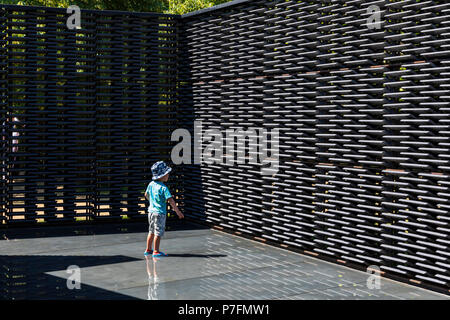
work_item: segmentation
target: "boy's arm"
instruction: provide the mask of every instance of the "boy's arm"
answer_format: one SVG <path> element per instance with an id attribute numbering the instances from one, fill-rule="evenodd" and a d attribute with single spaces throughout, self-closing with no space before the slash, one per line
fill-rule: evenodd
<path id="1" fill-rule="evenodd" d="M 184 216 L 182 212 L 180 211 L 175 202 L 172 196 L 168 199 L 169 205 L 170 203 L 171 209 L 172 207 L 180 219 L 184 218 Z"/>
<path id="2" fill-rule="evenodd" d="M 149 202 L 149 188 L 150 184 L 148 184 L 145 190 L 144 196 Z"/>

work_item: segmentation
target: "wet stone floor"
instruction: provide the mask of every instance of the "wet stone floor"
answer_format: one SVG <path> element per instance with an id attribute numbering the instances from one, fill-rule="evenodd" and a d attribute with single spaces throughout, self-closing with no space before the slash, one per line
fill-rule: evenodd
<path id="1" fill-rule="evenodd" d="M 273 247 L 184 221 L 173 225 L 168 224 L 165 235 L 161 242 L 161 250 L 167 253 L 168 257 L 158 259 L 144 257 L 147 223 L 130 223 L 126 225 L 49 227 L 0 230 L 0 299 L 93 299 L 208 300 L 287 299 L 304 300 L 331 299 L 335 300 L 348 299 L 450 299 L 448 296 L 383 278 L 379 289 L 368 289 L 367 284 L 368 274 L 306 256 Z"/>

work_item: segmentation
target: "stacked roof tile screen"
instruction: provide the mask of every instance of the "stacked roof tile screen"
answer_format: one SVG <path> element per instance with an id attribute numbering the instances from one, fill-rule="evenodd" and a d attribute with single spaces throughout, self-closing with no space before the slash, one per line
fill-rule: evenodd
<path id="1" fill-rule="evenodd" d="M 380 266 L 382 271 L 419 282 L 449 287 L 450 230 L 449 226 L 450 110 L 450 4 L 444 1 L 261 1 L 241 3 L 222 9 L 184 17 L 181 25 L 183 76 L 186 84 L 180 95 L 181 105 L 189 105 L 204 127 L 225 130 L 231 127 L 276 127 L 280 129 L 279 172 L 272 176 L 261 175 L 258 165 L 204 165 L 194 176 L 196 183 L 186 187 L 191 214 L 212 224 L 247 235 L 354 264 Z M 367 27 L 372 13 L 371 5 L 380 8 L 380 29 Z"/>
<path id="2" fill-rule="evenodd" d="M 21 223 L 54 222 L 102 219 L 117 220 L 139 216 L 146 213 L 143 193 L 151 177 L 151 165 L 161 159 L 170 160 L 169 130 L 174 130 L 176 79 L 176 19 L 166 15 L 92 11 L 82 11 L 81 28 L 76 30 L 67 29 L 66 23 L 68 16 L 65 9 L 12 6 L 0 6 L 1 58 L 1 122 L 3 131 L 2 150 L 2 204 L 0 218 L 9 225 Z"/>

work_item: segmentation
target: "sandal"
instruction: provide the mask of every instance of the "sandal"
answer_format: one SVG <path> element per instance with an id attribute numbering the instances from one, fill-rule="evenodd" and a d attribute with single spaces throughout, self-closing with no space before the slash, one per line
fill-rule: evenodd
<path id="1" fill-rule="evenodd" d="M 167 257 L 168 255 L 162 252 L 158 252 L 156 253 L 154 252 L 152 256 L 153 257 Z"/>

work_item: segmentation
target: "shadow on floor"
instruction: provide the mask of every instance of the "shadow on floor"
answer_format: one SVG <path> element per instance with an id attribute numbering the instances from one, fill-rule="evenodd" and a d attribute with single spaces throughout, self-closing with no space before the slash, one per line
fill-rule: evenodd
<path id="1" fill-rule="evenodd" d="M 0 228 L 0 240 L 24 239 L 29 238 L 54 237 L 85 235 L 118 234 L 144 232 L 148 232 L 148 223 L 146 218 L 144 220 L 137 222 L 112 223 L 79 225 L 57 226 L 28 227 L 12 228 Z M 166 227 L 166 231 L 190 230 L 209 229 L 207 226 L 197 224 L 191 221 L 175 219 L 167 219 Z"/>
<path id="2" fill-rule="evenodd" d="M 168 258 L 173 257 L 187 257 L 204 258 L 210 258 L 223 257 L 227 257 L 227 255 L 219 254 L 204 254 L 206 255 L 198 254 L 170 254 L 169 252 L 168 257 Z"/>
<path id="3" fill-rule="evenodd" d="M 67 286 L 67 279 L 45 274 L 52 271 L 65 270 L 70 266 L 88 267 L 112 264 L 140 260 L 135 258 L 120 255 L 110 256 L 60 256 L 38 255 L 34 256 L 30 255 L 0 255 L 0 300 L 21 300 L 25 299 L 42 300 L 65 300 L 82 299 L 97 300 L 102 299 L 127 300 L 135 298 L 118 293 L 83 284 L 81 278 L 81 288 L 70 290 Z M 66 274 L 70 277 L 70 272 Z"/>

